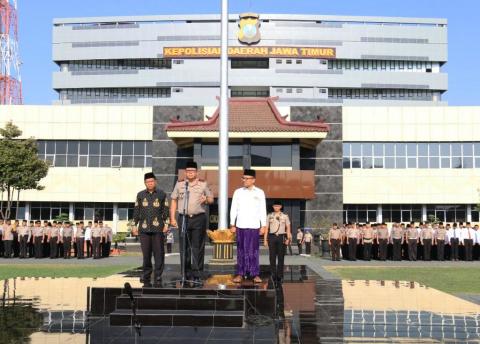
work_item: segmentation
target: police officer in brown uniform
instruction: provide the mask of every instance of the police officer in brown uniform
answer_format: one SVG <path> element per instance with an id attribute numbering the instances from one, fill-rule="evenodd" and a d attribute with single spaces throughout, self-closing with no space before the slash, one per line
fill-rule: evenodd
<path id="1" fill-rule="evenodd" d="M 433 237 L 434 233 L 431 225 L 425 225 L 422 230 L 420 236 L 420 240 L 424 250 L 423 252 L 424 254 L 424 260 L 426 261 L 430 261 L 431 259 L 431 252 Z"/>
<path id="2" fill-rule="evenodd" d="M 177 227 L 181 230 L 183 224 L 185 231 L 185 242 L 182 242 L 184 238 L 180 234 L 180 253 L 182 268 L 185 271 L 187 279 L 193 278 L 194 280 L 199 281 L 204 268 L 205 243 L 207 224 L 207 219 L 206 214 L 208 205 L 213 203 L 214 200 L 213 195 L 206 181 L 198 179 L 198 170 L 197 163 L 193 161 L 189 161 L 186 165 L 185 170 L 185 179 L 177 182 L 171 194 L 170 217 L 170 223 L 173 227 Z M 178 217 L 175 216 L 178 209 Z M 185 252 L 182 251 L 185 247 Z"/>
<path id="3" fill-rule="evenodd" d="M 443 224 L 444 223 L 440 223 L 437 229 L 435 230 L 434 235 L 434 245 L 436 245 L 437 251 L 437 260 L 441 261 L 445 261 L 445 256 L 444 252 L 445 244 L 447 237 L 447 231 Z"/>
<path id="4" fill-rule="evenodd" d="M 157 188 L 157 183 L 155 175 L 151 172 L 144 174 L 144 179 L 145 189 L 137 193 L 133 216 L 135 225 L 132 231 L 134 235 L 139 234 L 143 258 L 143 274 L 140 280 L 146 286 L 151 285 L 152 264 L 151 257 L 154 256 L 155 263 L 154 274 L 154 280 L 155 284 L 161 283 L 161 278 L 164 267 L 164 233 L 168 232 L 168 227 L 165 221 L 168 215 L 168 205 L 165 192 Z"/>
<path id="5" fill-rule="evenodd" d="M 385 261 L 387 257 L 387 252 L 389 237 L 388 229 L 386 225 L 387 224 L 382 223 L 382 224 L 377 226 L 377 234 L 376 236 L 377 242 L 379 246 L 379 258 L 381 261 Z"/>
<path id="6" fill-rule="evenodd" d="M 291 229 L 291 224 L 288 215 L 282 212 L 282 202 L 276 199 L 273 203 L 273 211 L 267 215 L 267 229 L 264 234 L 264 245 L 269 248 L 269 258 L 272 277 L 274 283 L 280 282 L 281 283 L 283 279 L 284 262 L 284 258 L 286 251 L 286 246 L 292 240 Z"/>
<path id="7" fill-rule="evenodd" d="M 102 247 L 102 257 L 109 257 L 111 246 L 111 244 L 113 236 L 113 232 L 111 227 L 107 225 L 106 224 L 103 228 L 103 237 L 104 241 Z"/>
<path id="8" fill-rule="evenodd" d="M 395 223 L 392 228 L 391 235 L 391 241 L 393 245 L 393 260 L 396 261 L 400 261 L 401 259 L 401 251 L 402 246 L 404 243 L 405 239 L 404 232 L 401 226 L 397 223 Z"/>
<path id="9" fill-rule="evenodd" d="M 47 238 L 50 247 L 49 251 L 50 255 L 50 259 L 58 258 L 57 257 L 57 245 L 60 232 L 60 229 L 58 223 L 56 223 L 51 227 L 50 228 L 48 234 L 48 240 Z"/>
<path id="10" fill-rule="evenodd" d="M 340 261 L 340 248 L 342 237 L 342 233 L 341 229 L 338 228 L 337 223 L 333 223 L 332 228 L 330 228 L 328 235 L 328 241 L 330 246 L 332 261 Z"/>
<path id="11" fill-rule="evenodd" d="M 360 238 L 360 234 L 358 229 L 354 223 L 353 225 L 349 225 L 349 229 L 348 227 L 346 234 L 348 239 L 348 244 L 349 260 L 352 261 L 356 261 L 357 246 L 359 243 Z"/>
<path id="12" fill-rule="evenodd" d="M 44 237 L 44 228 L 40 227 L 41 223 L 39 220 L 35 221 L 34 227 L 32 229 L 32 234 L 34 242 L 34 250 L 35 258 L 38 259 L 43 257 L 43 247 L 42 245 Z"/>
<path id="13" fill-rule="evenodd" d="M 99 221 L 94 221 L 94 225 L 91 229 L 91 233 L 93 252 L 93 259 L 97 259 L 101 258 L 101 247 L 100 247 L 102 236 L 102 227 L 100 227 L 100 225 Z M 102 225 L 103 227 L 103 222 Z"/>
<path id="14" fill-rule="evenodd" d="M 363 259 L 370 262 L 371 258 L 372 246 L 374 237 L 374 233 L 373 229 L 370 224 L 371 223 L 367 223 L 365 227 L 363 229 L 361 235 L 363 246 Z"/>
<path id="15" fill-rule="evenodd" d="M 418 230 L 413 225 L 409 224 L 407 226 L 406 235 L 408 242 L 408 250 L 409 260 L 412 261 L 416 261 L 417 259 L 417 245 L 419 241 L 419 237 Z"/>
<path id="16" fill-rule="evenodd" d="M 63 258 L 66 259 L 70 259 L 71 255 L 71 248 L 73 232 L 73 227 L 72 229 L 71 225 L 69 221 L 65 222 L 62 234 L 63 250 Z"/>
<path id="17" fill-rule="evenodd" d="M 12 244 L 14 236 L 13 233 L 13 227 L 10 220 L 6 220 L 3 226 L 2 238 L 4 245 L 4 257 L 7 258 L 11 258 L 12 250 Z"/>
<path id="18" fill-rule="evenodd" d="M 23 259 L 27 257 L 27 243 L 29 242 L 31 233 L 30 227 L 27 224 L 27 220 L 23 220 L 21 225 L 17 227 L 18 238 L 20 247 L 19 258 Z"/>

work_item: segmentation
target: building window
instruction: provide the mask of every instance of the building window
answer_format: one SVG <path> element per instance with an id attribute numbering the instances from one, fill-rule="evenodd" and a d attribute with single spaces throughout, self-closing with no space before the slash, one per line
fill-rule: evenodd
<path id="1" fill-rule="evenodd" d="M 207 166 L 218 166 L 218 159 L 219 149 L 217 143 L 202 143 L 201 152 L 202 161 L 202 165 Z M 243 166 L 243 144 L 235 143 L 229 143 L 229 165 L 232 166 L 239 167 Z"/>
<path id="2" fill-rule="evenodd" d="M 367 205 L 343 205 L 344 217 L 344 222 L 349 223 L 357 223 L 376 222 L 377 218 L 377 206 L 369 204 Z"/>
<path id="3" fill-rule="evenodd" d="M 77 221 L 113 221 L 113 203 L 85 203 L 81 202 L 79 203 L 74 203 L 74 219 Z"/>
<path id="4" fill-rule="evenodd" d="M 251 146 L 251 165 L 255 167 L 292 167 L 292 146 L 289 144 L 259 144 L 253 143 Z"/>
<path id="5" fill-rule="evenodd" d="M 69 215 L 69 203 L 63 202 L 31 202 L 30 207 L 30 214 L 31 220 L 53 220 L 62 214 Z"/>
<path id="6" fill-rule="evenodd" d="M 267 58 L 257 58 L 259 59 L 251 58 L 240 58 L 238 59 L 231 59 L 231 68 L 234 69 L 268 69 L 269 67 L 269 59 Z"/>
<path id="7" fill-rule="evenodd" d="M 38 140 L 37 145 L 39 158 L 49 162 L 55 167 L 142 167 L 151 167 L 151 141 L 102 141 L 56 140 L 47 140 L 49 141 Z M 44 154 L 47 149 L 53 154 Z M 119 164 L 122 159 L 126 162 Z"/>

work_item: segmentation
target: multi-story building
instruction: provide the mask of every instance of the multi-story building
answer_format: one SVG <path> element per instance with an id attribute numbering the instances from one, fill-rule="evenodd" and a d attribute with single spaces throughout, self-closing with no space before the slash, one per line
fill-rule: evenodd
<path id="1" fill-rule="evenodd" d="M 447 89 L 447 75 L 441 68 L 447 61 L 447 20 L 441 19 L 269 14 L 244 14 L 244 18 L 254 27 L 255 39 L 246 42 L 239 39 L 242 23 L 238 15 L 231 15 L 229 27 L 229 84 L 231 97 L 258 97 L 279 96 L 278 106 L 349 105 L 377 105 L 384 106 L 401 105 L 446 105 L 441 96 Z M 54 104 L 117 104 L 188 106 L 216 106 L 219 93 L 220 67 L 219 53 L 220 19 L 218 15 L 166 15 L 162 16 L 140 16 L 55 19 L 53 23 L 53 59 L 60 69 L 53 74 L 53 87 L 60 95 Z"/>

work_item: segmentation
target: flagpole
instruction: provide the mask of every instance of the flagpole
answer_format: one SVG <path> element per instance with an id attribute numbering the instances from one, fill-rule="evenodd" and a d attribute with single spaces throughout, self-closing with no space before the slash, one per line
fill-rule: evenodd
<path id="1" fill-rule="evenodd" d="M 221 0 L 222 9 L 221 14 L 221 56 L 220 60 L 221 64 L 220 107 L 219 140 L 219 182 L 218 205 L 218 229 L 228 229 L 228 187 L 228 163 L 229 151 L 228 132 L 229 128 L 228 93 L 228 0 Z"/>

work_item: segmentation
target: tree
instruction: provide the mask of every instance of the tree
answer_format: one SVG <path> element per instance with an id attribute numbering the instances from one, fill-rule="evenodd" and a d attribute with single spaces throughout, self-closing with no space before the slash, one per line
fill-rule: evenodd
<path id="1" fill-rule="evenodd" d="M 1 194 L 0 205 L 0 217 L 5 220 L 10 218 L 13 201 L 16 202 L 16 207 L 18 210 L 20 198 L 20 194 L 22 190 L 41 190 L 45 188 L 39 184 L 40 180 L 46 176 L 48 172 L 48 164 L 42 160 L 38 158 L 36 142 L 34 138 L 22 139 L 18 139 L 22 135 L 22 131 L 10 121 L 4 127 L 0 129 L 0 190 Z"/>

